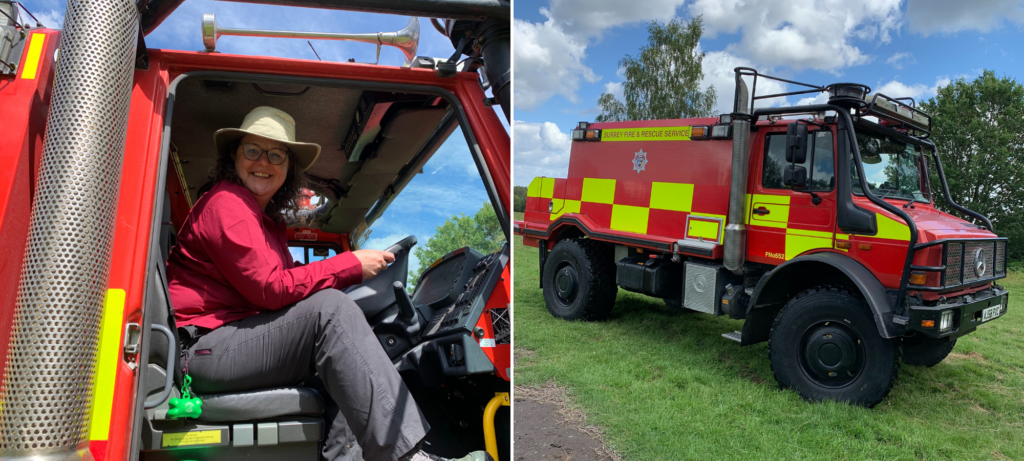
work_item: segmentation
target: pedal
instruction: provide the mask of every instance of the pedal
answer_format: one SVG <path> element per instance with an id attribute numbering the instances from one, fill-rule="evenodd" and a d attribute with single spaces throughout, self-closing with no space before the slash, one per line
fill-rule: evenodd
<path id="1" fill-rule="evenodd" d="M 728 333 L 722 334 L 722 337 L 738 342 L 742 342 L 742 333 L 739 331 L 735 331 Z"/>

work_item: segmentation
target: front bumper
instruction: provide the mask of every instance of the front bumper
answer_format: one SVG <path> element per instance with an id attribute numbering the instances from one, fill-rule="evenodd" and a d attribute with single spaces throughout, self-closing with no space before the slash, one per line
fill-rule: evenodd
<path id="1" fill-rule="evenodd" d="M 996 284 L 987 289 L 953 299 L 935 306 L 910 306 L 910 316 L 909 329 L 933 338 L 957 338 L 973 332 L 979 325 L 1002 317 L 1007 312 L 1009 292 Z M 951 328 L 945 331 L 940 331 L 942 312 L 953 310 L 953 324 Z M 999 305 L 998 315 L 983 321 L 983 310 Z M 923 327 L 921 322 L 928 320 L 934 321 L 934 327 Z"/>

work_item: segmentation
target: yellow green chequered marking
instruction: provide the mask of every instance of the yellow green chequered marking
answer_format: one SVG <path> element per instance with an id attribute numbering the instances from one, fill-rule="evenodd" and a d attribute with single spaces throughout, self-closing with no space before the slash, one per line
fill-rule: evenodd
<path id="1" fill-rule="evenodd" d="M 610 204 L 614 204 L 615 186 L 616 180 L 612 179 L 584 178 L 581 197 L 581 201 L 595 203 Z"/>
<path id="2" fill-rule="evenodd" d="M 613 205 L 612 210 L 610 228 L 616 230 L 645 234 L 647 233 L 649 212 L 649 208 L 624 205 Z"/>
<path id="3" fill-rule="evenodd" d="M 653 182 L 651 190 L 650 208 L 655 209 L 684 212 L 690 212 L 692 208 L 694 185 L 690 184 L 675 183 Z"/>

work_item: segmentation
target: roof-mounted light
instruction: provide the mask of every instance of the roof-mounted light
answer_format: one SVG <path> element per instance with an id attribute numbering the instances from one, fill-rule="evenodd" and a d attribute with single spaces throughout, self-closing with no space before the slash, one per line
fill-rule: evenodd
<path id="1" fill-rule="evenodd" d="M 865 99 L 871 90 L 868 86 L 856 83 L 838 83 L 827 86 L 826 90 L 829 94 L 829 103 L 837 106 L 849 108 L 861 108 L 867 105 Z"/>
<path id="2" fill-rule="evenodd" d="M 884 119 L 893 120 L 897 122 L 901 122 L 911 128 L 923 131 L 926 133 L 931 133 L 931 117 L 913 107 L 894 98 L 881 94 L 876 94 L 872 99 L 864 115 L 874 115 Z"/>

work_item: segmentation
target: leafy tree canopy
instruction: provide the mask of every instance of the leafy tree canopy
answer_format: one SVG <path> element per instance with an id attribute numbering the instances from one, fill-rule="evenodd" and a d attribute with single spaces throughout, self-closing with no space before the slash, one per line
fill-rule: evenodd
<path id="1" fill-rule="evenodd" d="M 696 50 L 703 31 L 701 15 L 688 22 L 677 19 L 662 25 L 655 21 L 648 26 L 649 37 L 647 45 L 641 48 L 639 55 L 635 57 L 628 55 L 619 62 L 619 68 L 625 71 L 625 81 L 623 87 L 624 103 L 617 100 L 614 95 L 607 93 L 601 95 L 598 104 L 602 112 L 597 118 L 597 122 L 639 120 L 668 119 L 712 116 L 716 100 L 716 94 L 713 86 L 701 91 L 700 84 L 703 78 L 702 63 L 705 54 Z"/>
<path id="2" fill-rule="evenodd" d="M 419 266 L 410 277 L 410 285 L 415 285 L 418 281 L 419 277 L 432 263 L 446 254 L 463 247 L 470 247 L 484 254 L 496 251 L 505 243 L 505 237 L 491 203 L 485 203 L 472 217 L 464 214 L 452 215 L 441 225 L 437 227 L 434 235 L 426 242 L 416 246 L 413 251 L 419 261 Z"/>
<path id="3" fill-rule="evenodd" d="M 997 77 L 992 70 L 986 70 L 971 82 L 961 78 L 938 90 L 937 95 L 922 104 L 922 109 L 933 117 L 933 139 L 943 166 L 953 201 L 990 218 L 999 236 L 1009 237 L 1009 258 L 1015 260 L 1024 260 L 1024 194 L 1020 190 L 1024 180 L 1024 85 L 1007 76 Z M 934 164 L 929 162 L 934 200 L 941 209 L 955 215 L 960 215 L 949 207 L 941 192 L 941 184 Z"/>
<path id="4" fill-rule="evenodd" d="M 513 211 L 518 212 L 525 212 L 527 190 L 528 188 L 524 186 L 514 186 L 513 194 L 514 198 L 513 203 L 514 201 Z"/>

